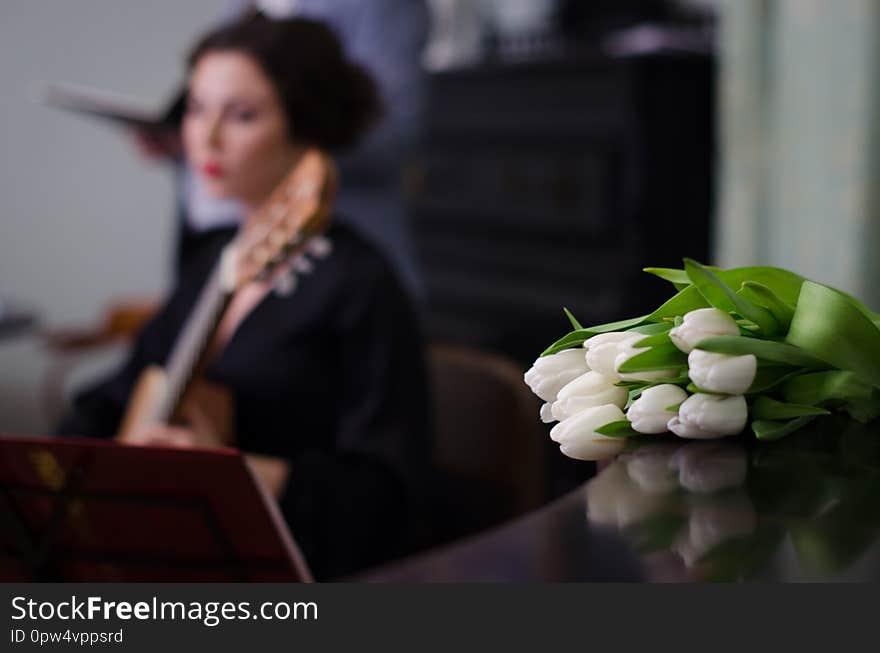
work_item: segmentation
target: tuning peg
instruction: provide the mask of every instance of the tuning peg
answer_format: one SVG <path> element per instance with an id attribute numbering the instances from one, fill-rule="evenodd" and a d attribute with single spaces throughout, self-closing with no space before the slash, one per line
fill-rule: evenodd
<path id="1" fill-rule="evenodd" d="M 291 295 L 295 290 L 298 284 L 298 278 L 289 268 L 280 272 L 274 280 L 274 290 L 277 295 L 285 297 Z"/>
<path id="2" fill-rule="evenodd" d="M 313 272 L 314 268 L 314 264 L 306 255 L 299 255 L 292 261 L 292 269 L 301 274 L 309 274 Z"/>
<path id="3" fill-rule="evenodd" d="M 301 245 L 303 242 L 304 236 L 300 233 L 295 233 L 287 236 L 286 237 L 287 244 L 286 242 L 285 248 L 289 251 Z"/>
<path id="4" fill-rule="evenodd" d="M 316 258 L 321 259 L 326 258 L 332 251 L 332 244 L 330 240 L 323 236 L 318 236 L 311 239 L 307 246 L 307 251 Z"/>

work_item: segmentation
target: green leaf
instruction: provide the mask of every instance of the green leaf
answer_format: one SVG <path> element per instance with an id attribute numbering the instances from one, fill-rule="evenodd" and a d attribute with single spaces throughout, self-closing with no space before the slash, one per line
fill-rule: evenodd
<path id="1" fill-rule="evenodd" d="M 738 288 L 747 282 L 757 283 L 770 288 L 784 303 L 794 306 L 797 302 L 801 287 L 805 279 L 799 275 L 784 269 L 766 266 L 749 266 L 716 272 L 719 278 L 731 288 Z"/>
<path id="2" fill-rule="evenodd" d="M 562 309 L 569 320 L 573 329 L 576 330 L 583 330 L 583 326 L 579 322 L 569 310 L 566 306 Z"/>
<path id="3" fill-rule="evenodd" d="M 674 318 L 678 316 L 682 316 L 690 311 L 709 307 L 710 305 L 695 286 L 688 286 L 668 300 L 656 310 L 646 317 L 646 321 L 653 322 L 659 322 L 665 318 Z"/>
<path id="4" fill-rule="evenodd" d="M 783 420 L 806 416 L 812 416 L 830 414 L 827 410 L 813 406 L 793 403 L 784 403 L 765 396 L 760 396 L 755 399 L 750 408 L 750 413 L 754 420 Z"/>
<path id="5" fill-rule="evenodd" d="M 665 407 L 664 409 L 665 411 L 674 412 L 678 412 L 683 402 L 679 402 L 679 403 Z"/>
<path id="6" fill-rule="evenodd" d="M 628 396 L 627 401 L 624 407 L 624 411 L 627 411 L 635 400 L 639 397 L 644 390 L 646 386 L 632 387 L 628 392 Z"/>
<path id="7" fill-rule="evenodd" d="M 755 283 L 768 287 L 781 301 L 793 307 L 796 303 L 804 278 L 788 270 L 767 266 L 749 266 L 724 270 L 711 266 L 703 266 L 716 274 L 719 279 L 732 288 L 739 288 L 745 283 Z M 674 284 L 679 291 L 686 289 L 691 282 L 685 270 L 665 268 L 645 268 L 644 271 L 659 277 Z M 874 319 L 880 318 L 880 315 L 874 315 Z"/>
<path id="8" fill-rule="evenodd" d="M 697 343 L 697 348 L 705 351 L 735 355 L 753 354 L 759 359 L 793 366 L 820 369 L 829 367 L 828 363 L 815 357 L 795 346 L 786 343 L 750 337 L 738 336 L 718 336 L 704 339 Z"/>
<path id="9" fill-rule="evenodd" d="M 838 292 L 849 300 L 851 304 L 866 316 L 873 323 L 880 328 L 880 313 L 873 312 L 862 302 L 853 296 L 838 290 Z"/>
<path id="10" fill-rule="evenodd" d="M 795 376 L 802 373 L 801 369 L 785 365 L 759 365 L 754 379 L 746 394 L 753 394 L 765 392 L 781 384 Z M 810 402 L 799 402 L 802 403 L 812 403 Z"/>
<path id="11" fill-rule="evenodd" d="M 672 323 L 668 322 L 658 322 L 656 323 L 647 323 L 627 330 L 628 333 L 632 332 L 639 333 L 647 336 L 666 333 L 673 327 Z"/>
<path id="12" fill-rule="evenodd" d="M 632 404 L 646 389 L 659 385 L 667 384 L 680 385 L 685 383 L 689 380 L 685 374 L 674 378 L 662 379 L 650 382 L 622 382 L 614 384 L 620 386 L 625 385 L 629 387 L 628 400 L 624 409 L 628 409 Z"/>
<path id="13" fill-rule="evenodd" d="M 631 373 L 657 370 L 676 369 L 687 366 L 687 355 L 682 352 L 670 342 L 666 344 L 653 347 L 647 351 L 638 354 L 625 361 L 617 370 L 621 373 Z"/>
<path id="14" fill-rule="evenodd" d="M 569 349 L 581 346 L 583 342 L 594 334 L 585 329 L 570 332 L 549 346 L 545 351 L 541 353 L 541 357 L 557 353 Z"/>
<path id="15" fill-rule="evenodd" d="M 610 332 L 623 331 L 639 325 L 647 321 L 647 315 L 639 317 L 611 322 L 593 326 L 587 328 L 586 331 L 590 332 L 594 335 Z"/>
<path id="16" fill-rule="evenodd" d="M 666 344 L 671 342 L 668 331 L 650 336 L 647 337 L 634 343 L 633 346 L 638 348 L 647 347 L 652 347 Z"/>
<path id="17" fill-rule="evenodd" d="M 721 310 L 728 312 L 734 312 L 756 324 L 763 335 L 769 337 L 779 334 L 781 330 L 780 324 L 768 310 L 751 302 L 734 292 L 711 270 L 691 259 L 684 259 L 688 276 L 708 303 Z"/>
<path id="18" fill-rule="evenodd" d="M 706 394 L 720 396 L 727 396 L 726 393 L 715 392 L 698 387 L 695 383 L 692 382 L 687 384 L 686 391 L 692 394 Z"/>
<path id="19" fill-rule="evenodd" d="M 810 281 L 804 281 L 801 292 L 786 340 L 837 368 L 854 372 L 875 386 L 880 387 L 880 330 L 858 306 L 854 304 L 852 299 L 836 290 Z"/>
<path id="20" fill-rule="evenodd" d="M 642 435 L 633 429 L 632 429 L 630 420 L 621 420 L 608 423 L 596 429 L 596 433 L 610 437 L 632 437 Z"/>
<path id="21" fill-rule="evenodd" d="M 745 281 L 738 292 L 742 296 L 768 309 L 780 325 L 783 332 L 787 331 L 794 313 L 794 305 L 790 305 L 786 303 L 770 288 L 762 284 L 752 281 Z"/>
<path id="22" fill-rule="evenodd" d="M 684 270 L 668 268 L 663 268 L 649 267 L 643 269 L 643 271 L 658 277 L 673 284 L 678 292 L 692 284 Z"/>
<path id="23" fill-rule="evenodd" d="M 595 326 L 585 329 L 580 329 L 570 332 L 549 346 L 540 356 L 545 356 L 582 345 L 584 341 L 595 335 L 608 332 L 617 331 L 621 331 L 641 324 L 646 320 L 645 316 L 626 320 L 618 321 Z"/>
<path id="24" fill-rule="evenodd" d="M 815 419 L 815 416 L 803 416 L 787 421 L 761 420 L 756 420 L 752 422 L 752 429 L 758 439 L 766 441 L 778 440 L 796 431 Z"/>
<path id="25" fill-rule="evenodd" d="M 786 381 L 780 388 L 783 397 L 787 402 L 811 405 L 818 405 L 830 400 L 849 400 L 857 398 L 870 398 L 872 394 L 872 389 L 869 383 L 852 372 L 840 370 L 832 370 L 798 375 Z"/>

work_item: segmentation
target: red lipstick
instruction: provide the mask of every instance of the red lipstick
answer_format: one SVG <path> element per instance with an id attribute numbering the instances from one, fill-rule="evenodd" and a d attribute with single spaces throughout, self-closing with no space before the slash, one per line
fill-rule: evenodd
<path id="1" fill-rule="evenodd" d="M 222 177 L 224 173 L 223 168 L 219 164 L 213 163 L 207 163 L 202 166 L 202 172 L 207 176 L 213 178 L 217 178 Z"/>

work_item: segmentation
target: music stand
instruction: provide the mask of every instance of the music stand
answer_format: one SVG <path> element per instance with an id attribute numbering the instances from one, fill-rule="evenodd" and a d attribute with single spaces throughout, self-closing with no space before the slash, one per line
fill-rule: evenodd
<path id="1" fill-rule="evenodd" d="M 125 445 L 104 440 L 0 436 L 0 577 L 1 581 L 128 582 L 309 582 L 313 580 L 299 548 L 289 532 L 275 502 L 253 476 L 239 451 L 228 449 L 184 449 Z"/>

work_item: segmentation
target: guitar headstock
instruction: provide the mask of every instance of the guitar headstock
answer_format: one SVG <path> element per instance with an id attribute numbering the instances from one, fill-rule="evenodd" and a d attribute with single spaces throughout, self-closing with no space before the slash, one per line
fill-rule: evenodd
<path id="1" fill-rule="evenodd" d="M 312 238 L 322 233 L 328 225 L 337 185 L 337 174 L 335 166 L 330 157 L 316 149 L 312 148 L 305 151 L 295 166 L 269 197 L 237 246 L 234 280 L 234 288 L 239 288 L 255 280 L 268 277 L 282 264 L 305 249 Z"/>

